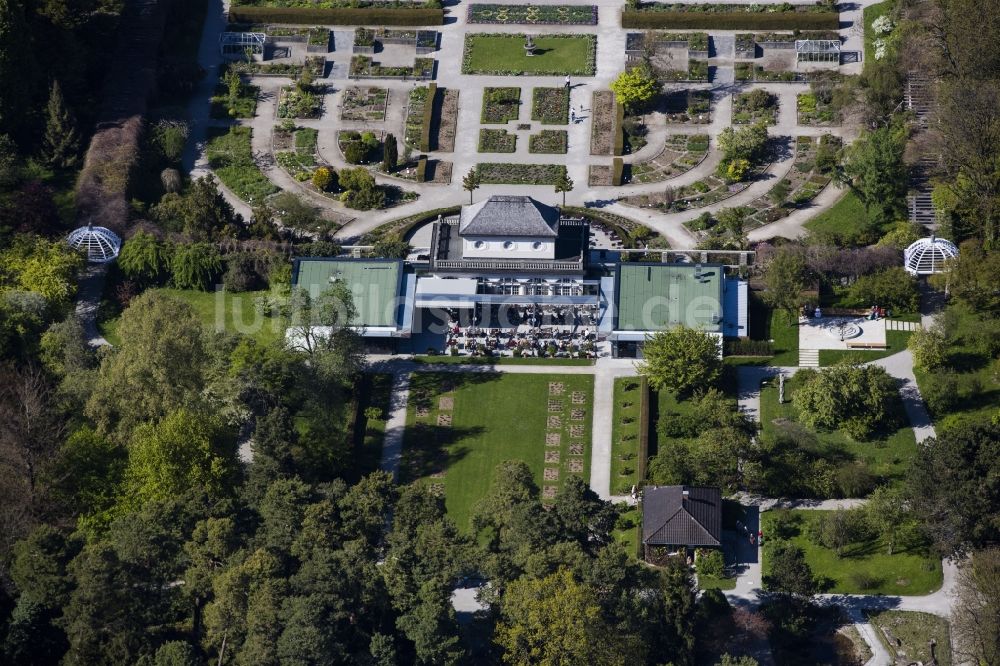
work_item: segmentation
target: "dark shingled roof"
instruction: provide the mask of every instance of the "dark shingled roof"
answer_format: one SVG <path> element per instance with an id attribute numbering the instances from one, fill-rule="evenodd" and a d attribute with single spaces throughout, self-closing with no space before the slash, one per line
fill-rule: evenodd
<path id="1" fill-rule="evenodd" d="M 721 538 L 721 493 L 718 488 L 706 487 L 671 486 L 651 487 L 647 486 L 643 492 L 643 543 L 650 545 L 676 545 L 706 547 L 719 547 Z M 687 499 L 682 498 L 684 489 L 690 494 Z"/>
<path id="2" fill-rule="evenodd" d="M 488 236 L 503 236 L 556 237 L 560 215 L 558 209 L 540 203 L 528 196 L 511 196 L 495 195 L 477 204 L 463 206 L 460 215 L 459 235 Z"/>

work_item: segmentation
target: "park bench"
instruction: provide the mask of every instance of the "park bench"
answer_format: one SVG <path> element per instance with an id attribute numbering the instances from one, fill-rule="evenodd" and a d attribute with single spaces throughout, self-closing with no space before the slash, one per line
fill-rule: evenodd
<path id="1" fill-rule="evenodd" d="M 848 349 L 854 349 L 883 350 L 887 347 L 885 343 L 873 342 L 856 342 L 848 341 L 846 344 Z"/>

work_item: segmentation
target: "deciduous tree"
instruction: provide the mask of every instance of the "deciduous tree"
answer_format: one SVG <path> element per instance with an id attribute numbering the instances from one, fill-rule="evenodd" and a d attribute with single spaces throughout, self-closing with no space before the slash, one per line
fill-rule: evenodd
<path id="1" fill-rule="evenodd" d="M 610 87 L 614 93 L 616 102 L 631 110 L 651 100 L 659 90 L 659 83 L 651 67 L 643 64 L 629 68 L 623 71 L 611 82 Z"/>
<path id="2" fill-rule="evenodd" d="M 646 339 L 643 350 L 644 359 L 637 364 L 638 371 L 647 377 L 651 387 L 657 390 L 670 389 L 682 395 L 688 395 L 696 389 L 709 389 L 719 376 L 722 368 L 718 339 L 711 334 L 681 325 L 662 331 L 658 331 Z"/>

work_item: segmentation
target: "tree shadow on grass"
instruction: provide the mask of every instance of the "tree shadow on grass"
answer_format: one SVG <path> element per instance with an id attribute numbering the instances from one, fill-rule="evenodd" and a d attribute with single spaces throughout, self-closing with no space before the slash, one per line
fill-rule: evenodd
<path id="1" fill-rule="evenodd" d="M 404 444 L 404 462 L 403 471 L 404 481 L 410 481 L 446 472 L 448 468 L 465 457 L 471 450 L 464 446 L 450 448 L 454 444 L 463 439 L 480 435 L 483 431 L 482 427 L 466 428 L 457 428 L 418 423 L 407 428 Z"/>

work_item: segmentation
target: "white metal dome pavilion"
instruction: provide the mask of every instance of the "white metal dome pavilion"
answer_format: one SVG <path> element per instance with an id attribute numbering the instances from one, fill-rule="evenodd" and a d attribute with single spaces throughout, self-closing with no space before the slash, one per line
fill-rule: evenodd
<path id="1" fill-rule="evenodd" d="M 86 255 L 88 260 L 93 263 L 107 263 L 113 261 L 119 254 L 122 242 L 119 236 L 107 228 L 89 225 L 77 229 L 70 233 L 67 239 L 68 244 L 75 249 L 83 251 Z"/>
<path id="2" fill-rule="evenodd" d="M 904 250 L 904 269 L 913 275 L 928 275 L 940 273 L 944 270 L 946 260 L 957 256 L 959 252 L 957 247 L 952 242 L 933 236 L 917 240 Z"/>

